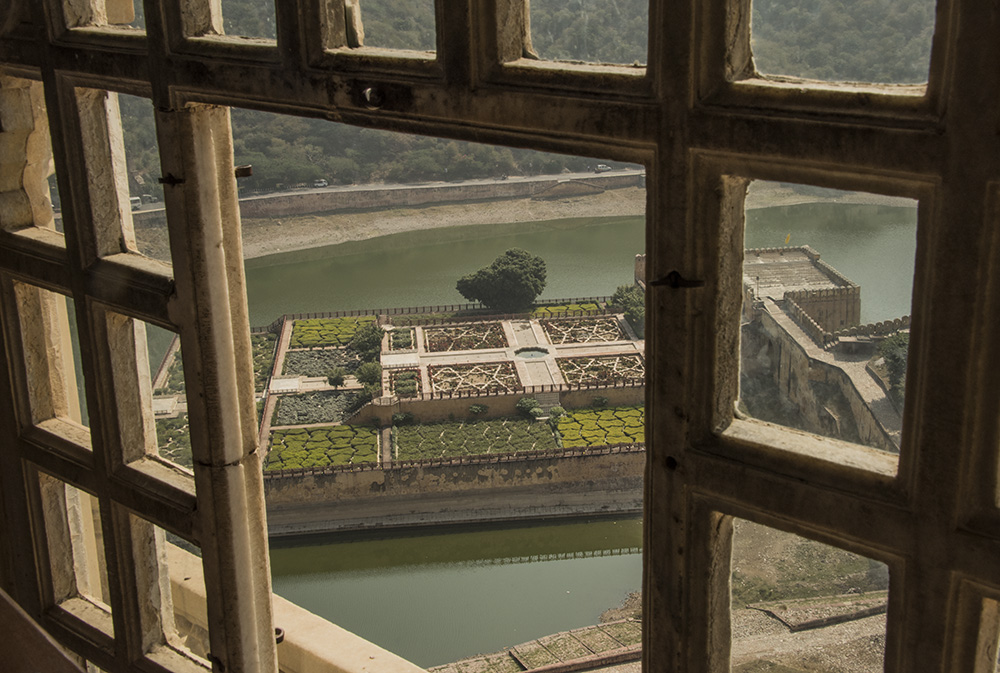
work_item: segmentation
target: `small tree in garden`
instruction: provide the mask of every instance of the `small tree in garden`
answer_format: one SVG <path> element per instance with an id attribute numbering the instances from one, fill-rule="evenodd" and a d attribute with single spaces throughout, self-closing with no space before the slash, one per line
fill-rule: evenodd
<path id="1" fill-rule="evenodd" d="M 636 285 L 622 285 L 617 288 L 611 299 L 612 304 L 622 308 L 625 316 L 639 337 L 644 337 L 645 305 L 644 291 Z"/>
<path id="2" fill-rule="evenodd" d="M 490 308 L 509 314 L 529 307 L 544 288 L 546 283 L 546 270 L 544 260 L 521 249 L 512 248 L 502 254 L 488 266 L 468 275 L 462 277 L 457 281 L 456 288 L 461 295 L 471 301 L 478 301 Z"/>
<path id="3" fill-rule="evenodd" d="M 327 377 L 328 385 L 338 388 L 343 385 L 346 375 L 345 369 L 341 367 L 335 367 L 328 372 Z"/>
<path id="4" fill-rule="evenodd" d="M 384 329 L 373 322 L 369 322 L 359 326 L 347 347 L 359 354 L 364 361 L 371 362 L 378 360 L 381 350 Z"/>
<path id="5" fill-rule="evenodd" d="M 372 386 L 381 385 L 382 373 L 382 368 L 380 364 L 376 362 L 366 362 L 358 367 L 354 375 L 358 381 L 366 386 Z"/>

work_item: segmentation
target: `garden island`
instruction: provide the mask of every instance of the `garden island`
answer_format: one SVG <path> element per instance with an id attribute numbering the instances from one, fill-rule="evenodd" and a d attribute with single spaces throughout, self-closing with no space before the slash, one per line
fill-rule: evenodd
<path id="1" fill-rule="evenodd" d="M 638 511 L 640 507 L 644 435 L 644 353 L 641 288 L 625 286 L 610 296 L 536 303 L 544 284 L 544 262 L 521 251 L 511 250 L 477 273 L 458 280 L 461 293 L 478 301 L 457 305 L 384 309 L 285 316 L 252 332 L 254 364 L 270 528 L 275 535 L 372 526 L 451 522 L 459 520 L 519 518 L 528 506 L 539 515 L 567 515 L 587 511 Z M 182 464 L 188 451 L 181 357 L 173 345 L 153 380 L 160 453 Z M 498 507 L 493 502 L 499 485 L 516 497 Z M 590 483 L 592 503 L 581 508 L 579 487 Z"/>
<path id="2" fill-rule="evenodd" d="M 464 304 L 284 316 L 252 334 L 269 529 L 274 536 L 352 529 L 634 512 L 641 508 L 644 461 L 644 256 L 636 256 L 635 285 L 619 287 L 611 296 L 536 302 L 545 284 L 544 262 L 524 251 L 510 249 L 488 266 L 458 280 L 457 290 L 471 302 Z M 742 330 L 741 407 L 756 418 L 889 451 L 898 450 L 900 376 L 905 375 L 906 318 L 865 327 L 858 325 L 861 290 L 805 247 L 748 250 L 744 264 L 745 320 Z M 188 452 L 181 357 L 172 346 L 154 379 L 154 407 L 162 455 L 183 464 Z M 893 352 L 902 349 L 902 371 L 892 376 Z"/>

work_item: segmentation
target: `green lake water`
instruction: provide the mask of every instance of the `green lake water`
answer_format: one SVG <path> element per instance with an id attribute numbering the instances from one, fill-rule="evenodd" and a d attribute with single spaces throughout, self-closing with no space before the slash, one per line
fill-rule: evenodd
<path id="1" fill-rule="evenodd" d="M 276 540 L 270 545 L 274 592 L 426 668 L 481 653 L 492 652 L 558 631 L 596 624 L 602 611 L 619 604 L 641 585 L 641 522 L 637 517 L 500 527 L 453 528 L 420 534 L 401 534 L 385 538 L 309 538 L 296 541 Z"/>
<path id="2" fill-rule="evenodd" d="M 358 309 L 465 303 L 455 288 L 457 278 L 484 266 L 509 247 L 521 247 L 546 260 L 548 281 L 543 298 L 561 298 L 609 295 L 620 285 L 632 282 L 635 255 L 645 250 L 644 219 L 639 217 L 577 218 L 555 221 L 446 228 L 406 233 L 248 260 L 246 266 L 251 325 L 264 326 L 283 314 Z M 845 276 L 862 286 L 862 318 L 865 323 L 909 314 L 915 252 L 916 208 L 816 203 L 752 210 L 747 213 L 746 247 L 780 247 L 790 234 L 790 245 L 810 245 Z"/>
<path id="3" fill-rule="evenodd" d="M 276 593 L 425 667 L 440 664 L 482 652 L 493 651 L 547 634 L 595 623 L 602 611 L 617 605 L 641 585 L 640 522 L 635 519 L 453 530 L 421 535 L 399 534 L 381 538 L 317 538 L 272 542 L 272 576 Z M 549 281 L 543 297 L 560 298 L 609 294 L 632 279 L 634 257 L 644 246 L 644 219 L 634 218 L 591 218 L 482 227 L 461 227 L 410 233 L 251 260 L 246 265 L 251 323 L 264 326 L 283 313 L 408 306 L 463 302 L 454 288 L 456 278 L 483 266 L 509 247 L 521 247 L 546 259 Z M 748 211 L 746 247 L 779 247 L 790 234 L 790 245 L 812 245 L 825 260 L 862 287 L 862 319 L 867 322 L 909 314 L 915 249 L 916 209 L 820 203 Z"/>

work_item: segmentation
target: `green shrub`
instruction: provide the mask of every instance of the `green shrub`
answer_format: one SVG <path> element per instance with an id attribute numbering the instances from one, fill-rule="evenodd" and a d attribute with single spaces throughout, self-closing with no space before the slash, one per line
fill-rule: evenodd
<path id="1" fill-rule="evenodd" d="M 602 408 L 607 406 L 609 402 L 609 398 L 602 396 L 595 396 L 592 401 L 592 406 L 596 408 Z"/>
<path id="2" fill-rule="evenodd" d="M 515 407 L 518 412 L 528 417 L 532 417 L 531 410 L 540 406 L 538 402 L 535 398 L 527 397 L 519 399 L 515 406 Z"/>
<path id="3" fill-rule="evenodd" d="M 327 378 L 328 384 L 336 388 L 338 388 L 343 385 L 346 375 L 346 371 L 341 367 L 337 367 L 328 371 Z"/>
<path id="4" fill-rule="evenodd" d="M 401 412 L 392 415 L 392 422 L 394 426 L 406 426 L 414 423 L 414 415 L 410 412 Z"/>
<path id="5" fill-rule="evenodd" d="M 473 404 L 468 408 L 469 413 L 474 416 L 480 416 L 485 414 L 488 410 L 488 406 L 483 404 Z"/>

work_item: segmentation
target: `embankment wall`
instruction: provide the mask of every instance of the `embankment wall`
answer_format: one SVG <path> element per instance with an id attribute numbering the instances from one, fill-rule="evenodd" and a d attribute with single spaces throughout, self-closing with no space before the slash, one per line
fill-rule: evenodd
<path id="1" fill-rule="evenodd" d="M 261 198 L 244 199 L 240 201 L 241 217 L 246 218 L 277 217 L 306 213 L 346 210 L 359 210 L 410 207 L 452 202 L 485 201 L 531 197 L 541 195 L 567 181 L 554 175 L 551 179 L 525 181 L 514 179 L 492 183 L 454 184 L 427 186 L 375 188 L 346 191 L 334 190 L 313 191 Z M 638 172 L 634 174 L 610 176 L 596 176 L 573 181 L 600 190 L 644 185 L 643 175 Z"/>
<path id="2" fill-rule="evenodd" d="M 337 471 L 289 475 L 264 475 L 269 535 L 280 536 L 350 530 L 557 517 L 604 513 L 633 513 L 641 511 L 645 460 L 645 450 L 634 448 L 570 452 L 561 456 L 504 456 L 488 461 L 456 461 L 452 464 L 421 464 L 352 471 Z"/>

